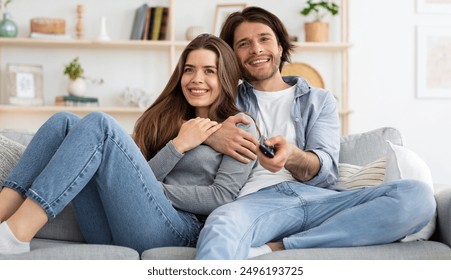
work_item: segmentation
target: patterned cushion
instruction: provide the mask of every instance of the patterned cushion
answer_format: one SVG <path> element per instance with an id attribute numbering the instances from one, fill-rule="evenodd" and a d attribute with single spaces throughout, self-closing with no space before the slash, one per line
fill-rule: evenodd
<path id="1" fill-rule="evenodd" d="M 0 183 L 4 180 L 8 174 L 15 165 L 25 149 L 24 146 L 4 136 L 0 135 Z"/>
<path id="2" fill-rule="evenodd" d="M 354 189 L 373 186 L 379 185 L 383 183 L 385 176 L 387 163 L 387 159 L 383 157 L 371 163 L 364 166 L 360 166 L 349 164 L 343 163 L 339 163 L 339 177 L 336 183 L 341 186 L 348 189 Z"/>

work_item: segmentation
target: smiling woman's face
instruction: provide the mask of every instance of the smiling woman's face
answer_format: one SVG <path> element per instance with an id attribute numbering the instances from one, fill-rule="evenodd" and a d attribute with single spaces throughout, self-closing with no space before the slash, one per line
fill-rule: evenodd
<path id="1" fill-rule="evenodd" d="M 184 68 L 181 80 L 181 84 L 184 96 L 190 105 L 196 108 L 195 111 L 197 117 L 208 117 L 208 111 L 212 103 L 219 97 L 220 89 L 218 76 L 217 61 L 218 59 L 216 54 L 212 51 L 204 49 L 198 49 L 190 52 L 187 57 Z"/>

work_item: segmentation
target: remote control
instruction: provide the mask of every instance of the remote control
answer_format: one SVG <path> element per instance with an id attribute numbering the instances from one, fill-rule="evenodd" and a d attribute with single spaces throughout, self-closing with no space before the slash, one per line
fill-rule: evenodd
<path id="1" fill-rule="evenodd" d="M 262 153 L 266 156 L 270 158 L 273 158 L 275 153 L 275 148 L 272 146 L 268 146 L 264 144 L 265 138 L 262 138 L 260 142 L 259 148 Z"/>

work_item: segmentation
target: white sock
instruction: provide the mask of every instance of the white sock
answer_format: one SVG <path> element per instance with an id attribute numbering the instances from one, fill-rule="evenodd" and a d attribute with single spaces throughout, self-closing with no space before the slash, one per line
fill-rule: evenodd
<path id="1" fill-rule="evenodd" d="M 263 245 L 259 247 L 251 247 L 249 251 L 248 258 L 250 258 L 257 257 L 257 256 L 265 254 L 270 253 L 272 252 L 271 248 L 266 244 Z"/>
<path id="2" fill-rule="evenodd" d="M 17 240 L 17 239 L 11 230 L 6 222 L 7 221 L 5 221 L 0 224 L 0 254 L 18 254 L 28 252 L 30 251 L 30 242 L 24 242 Z"/>

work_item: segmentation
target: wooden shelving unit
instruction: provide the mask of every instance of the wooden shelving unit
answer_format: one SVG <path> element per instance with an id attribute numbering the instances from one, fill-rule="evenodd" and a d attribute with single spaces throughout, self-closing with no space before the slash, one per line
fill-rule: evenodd
<path id="1" fill-rule="evenodd" d="M 170 10 L 169 29 L 169 33 L 168 40 L 160 41 L 141 41 L 135 40 L 109 41 L 83 40 L 64 40 L 42 39 L 20 38 L 0 38 L 0 56 L 3 49 L 20 47 L 21 48 L 26 48 L 33 52 L 39 53 L 39 49 L 51 49 L 57 51 L 63 51 L 67 49 L 104 50 L 118 50 L 129 51 L 138 50 L 166 52 L 171 71 L 174 68 L 178 59 L 178 54 L 189 42 L 175 39 L 175 17 L 174 10 L 177 0 L 168 1 Z M 348 0 L 342 0 L 340 13 L 341 17 L 341 42 L 335 43 L 315 43 L 303 42 L 295 43 L 295 50 L 300 52 L 317 51 L 331 52 L 336 53 L 341 56 L 341 80 L 340 105 L 339 111 L 342 123 L 342 135 L 348 134 L 348 117 L 350 113 L 348 105 L 348 50 L 352 46 L 348 41 L 348 36 L 347 32 L 348 28 Z M 10 124 L 14 121 L 8 119 L 18 115 L 32 117 L 37 114 L 46 114 L 49 116 L 54 113 L 63 110 L 70 111 L 81 114 L 97 110 L 115 114 L 120 118 L 124 116 L 131 118 L 137 119 L 144 110 L 138 108 L 116 107 L 69 107 L 51 106 L 25 107 L 5 105 L 0 105 L 0 129 L 13 127 L 13 125 L 7 127 L 6 123 Z M 166 81 L 154 81 L 159 83 L 163 83 Z M 5 63 L 0 60 L 0 66 Z M 31 130 L 37 129 L 34 126 Z"/>
<path id="2" fill-rule="evenodd" d="M 0 105 L 0 112 L 5 112 L 5 113 L 9 112 L 22 113 L 40 113 L 44 112 L 49 113 L 54 113 L 62 111 L 68 111 L 76 113 L 87 113 L 100 110 L 107 113 L 121 113 L 128 114 L 126 113 L 135 114 L 139 114 L 143 113 L 145 109 L 132 107 L 92 107 L 88 106 L 84 107 L 77 107 L 55 106 L 24 106 L 4 105 Z"/>

